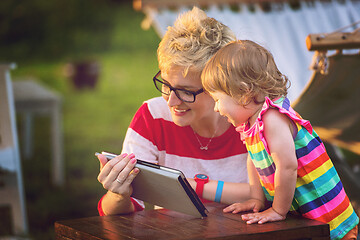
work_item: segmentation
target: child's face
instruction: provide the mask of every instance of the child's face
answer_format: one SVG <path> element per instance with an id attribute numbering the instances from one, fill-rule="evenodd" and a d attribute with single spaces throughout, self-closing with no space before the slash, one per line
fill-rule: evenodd
<path id="1" fill-rule="evenodd" d="M 253 102 L 252 102 L 245 106 L 238 104 L 235 99 L 234 99 L 225 93 L 220 91 L 210 92 L 211 97 L 214 99 L 215 103 L 214 111 L 219 113 L 223 116 L 227 117 L 230 123 L 237 127 L 249 121 L 250 121 L 251 125 L 257 117 L 257 113 L 260 107 Z"/>

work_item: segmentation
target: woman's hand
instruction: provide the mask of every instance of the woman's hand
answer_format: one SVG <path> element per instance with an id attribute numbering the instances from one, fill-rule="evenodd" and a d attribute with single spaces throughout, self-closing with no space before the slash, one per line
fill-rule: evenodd
<path id="1" fill-rule="evenodd" d="M 252 213 L 242 215 L 242 220 L 246 221 L 247 224 L 258 223 L 258 224 L 262 224 L 267 222 L 271 222 L 284 220 L 286 219 L 286 215 L 284 216 L 275 211 L 272 207 L 262 212 Z"/>
<path id="2" fill-rule="evenodd" d="M 251 199 L 242 203 L 235 203 L 223 209 L 224 212 L 229 213 L 227 212 L 237 213 L 247 211 L 252 211 L 255 213 L 259 212 L 260 210 L 264 208 L 264 204 L 261 200 L 255 199 Z"/>
<path id="3" fill-rule="evenodd" d="M 98 176 L 98 181 L 102 184 L 104 188 L 114 193 L 122 195 L 122 197 L 130 197 L 132 193 L 132 188 L 131 184 L 134 179 L 139 172 L 139 168 L 134 168 L 136 161 L 134 154 L 127 155 L 129 154 L 124 153 L 108 161 L 106 157 L 101 154 L 97 156 L 100 162 L 100 172 Z"/>
<path id="4" fill-rule="evenodd" d="M 196 183 L 194 179 L 192 178 L 187 178 L 187 180 L 192 188 L 195 190 L 196 188 Z"/>

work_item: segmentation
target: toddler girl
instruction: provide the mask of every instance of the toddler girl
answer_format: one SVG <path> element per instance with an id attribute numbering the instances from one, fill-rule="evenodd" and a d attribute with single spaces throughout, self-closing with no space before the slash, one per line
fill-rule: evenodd
<path id="1" fill-rule="evenodd" d="M 225 212 L 254 211 L 241 217 L 249 224 L 284 220 L 288 212 L 292 211 L 300 214 L 304 217 L 328 223 L 330 227 L 331 239 L 356 239 L 358 218 L 345 192 L 339 177 L 319 137 L 313 129 L 309 121 L 302 119 L 300 115 L 291 108 L 289 100 L 286 98 L 289 81 L 278 69 L 270 52 L 261 46 L 251 41 L 233 41 L 221 49 L 210 59 L 203 71 L 201 77 L 204 88 L 216 102 L 214 110 L 224 116 L 235 126 L 246 146 L 248 151 L 248 172 L 251 189 L 251 199 L 242 203 L 235 203 L 224 209 Z M 265 199 L 271 202 L 271 207 L 261 212 L 265 205 Z"/>

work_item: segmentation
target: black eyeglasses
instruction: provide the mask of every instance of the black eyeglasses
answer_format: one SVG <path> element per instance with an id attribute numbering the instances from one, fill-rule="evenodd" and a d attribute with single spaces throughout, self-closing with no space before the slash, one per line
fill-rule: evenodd
<path id="1" fill-rule="evenodd" d="M 175 88 L 170 85 L 159 79 L 157 78 L 160 76 L 161 72 L 160 70 L 153 78 L 153 81 L 157 90 L 159 90 L 162 94 L 169 95 L 170 95 L 171 91 L 174 91 L 176 95 L 180 100 L 184 102 L 191 103 L 195 102 L 196 96 L 204 91 L 204 89 L 202 88 L 197 91 L 191 91 L 179 88 Z"/>

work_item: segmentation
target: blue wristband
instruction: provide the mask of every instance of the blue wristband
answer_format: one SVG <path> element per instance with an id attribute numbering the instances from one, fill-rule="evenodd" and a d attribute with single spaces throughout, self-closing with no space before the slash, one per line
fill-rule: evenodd
<path id="1" fill-rule="evenodd" d="M 216 191 L 215 200 L 213 201 L 220 203 L 221 198 L 223 189 L 224 183 L 223 181 L 218 181 L 218 183 Z"/>

